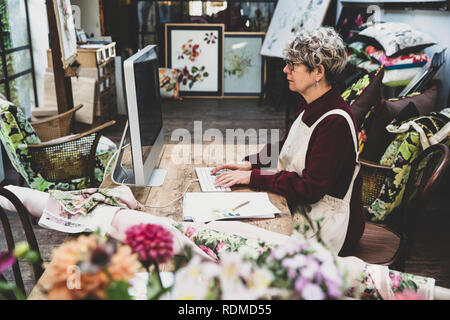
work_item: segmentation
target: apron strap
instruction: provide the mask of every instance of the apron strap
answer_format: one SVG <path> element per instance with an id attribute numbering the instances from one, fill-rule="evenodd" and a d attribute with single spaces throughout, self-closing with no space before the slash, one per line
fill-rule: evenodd
<path id="1" fill-rule="evenodd" d="M 320 117 L 311 127 L 311 131 L 313 131 L 318 124 L 325 118 L 330 115 L 335 114 L 337 114 L 343 116 L 347 121 L 349 125 L 354 144 L 356 157 L 356 163 L 358 163 L 358 147 L 357 136 L 353 121 L 349 114 L 343 110 L 341 109 L 334 109 L 329 111 Z"/>
<path id="2" fill-rule="evenodd" d="M 356 163 L 355 169 L 348 189 L 345 195 L 343 200 L 347 200 L 349 203 L 351 196 L 354 182 L 358 174 L 360 169 L 360 165 L 358 159 L 359 154 L 358 151 L 358 145 L 355 127 L 352 119 L 348 113 L 341 109 L 334 109 L 322 115 L 311 127 L 312 132 L 316 126 L 326 117 L 333 114 L 337 114 L 343 116 L 347 121 L 349 125 L 354 144 L 356 157 L 355 161 Z"/>

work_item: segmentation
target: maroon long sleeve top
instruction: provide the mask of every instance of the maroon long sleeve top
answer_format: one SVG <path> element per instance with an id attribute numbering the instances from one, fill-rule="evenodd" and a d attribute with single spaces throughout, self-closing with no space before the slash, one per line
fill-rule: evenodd
<path id="1" fill-rule="evenodd" d="M 250 181 L 251 186 L 280 194 L 286 197 L 288 201 L 301 201 L 305 203 L 316 203 L 326 194 L 336 198 L 343 199 L 348 189 L 354 172 L 356 155 L 351 131 L 346 119 L 339 115 L 329 115 L 318 124 L 313 132 L 308 145 L 304 169 L 300 175 L 296 172 L 282 171 L 272 174 L 261 174 L 261 168 L 265 166 L 261 163 L 260 154 L 270 158 L 272 148 L 277 147 L 269 143 L 256 157 L 256 163 L 252 163 L 252 169 Z M 302 120 L 309 128 L 324 114 L 333 109 L 341 109 L 348 113 L 353 119 L 355 131 L 358 132 L 351 109 L 341 97 L 337 87 L 334 87 L 323 95 L 308 105 L 302 97 L 299 104 L 299 108 L 296 114 L 296 118 L 304 111 Z M 354 183 L 351 198 L 349 224 L 345 241 L 340 253 L 344 252 L 358 242 L 364 230 L 365 222 L 362 205 L 361 187 L 362 183 L 359 174 Z M 289 133 L 290 128 L 280 141 L 278 147 L 280 152 Z M 253 159 L 251 157 L 246 157 L 246 160 Z"/>

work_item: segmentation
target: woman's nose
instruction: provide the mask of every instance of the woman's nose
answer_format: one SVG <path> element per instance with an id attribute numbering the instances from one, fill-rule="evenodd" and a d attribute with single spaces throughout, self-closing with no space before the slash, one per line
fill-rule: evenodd
<path id="1" fill-rule="evenodd" d="M 287 72 L 288 74 L 290 70 L 289 69 L 288 65 L 285 65 L 284 69 L 283 67 L 283 72 L 287 74 Z"/>

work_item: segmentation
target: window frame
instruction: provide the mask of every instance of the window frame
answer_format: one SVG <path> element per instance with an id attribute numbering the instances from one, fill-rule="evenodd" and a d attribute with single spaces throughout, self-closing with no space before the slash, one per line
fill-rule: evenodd
<path id="1" fill-rule="evenodd" d="M 0 15 L 0 35 L 1 39 L 0 44 L 0 57 L 2 64 L 1 68 L 3 73 L 3 78 L 0 78 L 0 86 L 4 85 L 6 98 L 9 101 L 11 101 L 11 90 L 10 83 L 15 80 L 21 77 L 26 75 L 31 74 L 32 78 L 32 82 L 34 97 L 34 107 L 39 107 L 36 85 L 35 71 L 33 54 L 32 47 L 32 43 L 29 19 L 28 0 L 19 0 L 24 2 L 25 8 L 27 28 L 28 44 L 23 46 L 13 47 L 9 49 L 5 49 L 5 36 L 8 36 L 8 32 L 3 31 L 3 25 L 1 22 L 1 12 Z M 7 59 L 7 55 L 16 52 L 25 51 L 28 50 L 30 57 L 30 61 L 31 67 L 27 69 L 11 75 L 8 72 Z M 7 7 L 7 3 L 5 3 L 6 9 Z"/>

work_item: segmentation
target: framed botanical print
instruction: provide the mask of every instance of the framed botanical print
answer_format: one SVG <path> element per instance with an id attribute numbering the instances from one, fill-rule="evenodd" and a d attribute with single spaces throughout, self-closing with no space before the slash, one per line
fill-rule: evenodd
<path id="1" fill-rule="evenodd" d="M 180 95 L 193 97 L 218 96 L 223 96 L 223 48 L 224 24 L 165 24 L 166 68 L 179 69 L 181 72 L 178 79 L 180 86 Z"/>
<path id="2" fill-rule="evenodd" d="M 224 97 L 253 97 L 258 98 L 262 94 L 265 81 L 265 66 L 264 59 L 259 53 L 261 49 L 265 34 L 264 32 L 225 32 L 224 45 Z"/>
<path id="3" fill-rule="evenodd" d="M 62 57 L 63 67 L 65 69 L 67 68 L 74 62 L 77 55 L 77 47 L 75 26 L 72 11 L 70 0 L 52 0 L 56 17 L 56 22 L 58 30 Z"/>
<path id="4" fill-rule="evenodd" d="M 273 15 L 261 50 L 261 54 L 266 56 L 283 58 L 283 50 L 291 39 L 302 29 L 316 28 L 321 26 L 328 10 L 331 0 L 279 0 L 277 4 Z"/>

